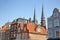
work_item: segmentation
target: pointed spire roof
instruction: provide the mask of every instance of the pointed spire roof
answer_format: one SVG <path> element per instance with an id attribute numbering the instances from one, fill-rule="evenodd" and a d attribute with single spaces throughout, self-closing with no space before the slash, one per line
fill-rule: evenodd
<path id="1" fill-rule="evenodd" d="M 44 19 L 44 12 L 43 3 L 42 5 L 42 13 L 41 18 Z"/>
<path id="2" fill-rule="evenodd" d="M 33 20 L 34 24 L 37 24 L 38 23 L 36 17 L 36 8 L 34 6 L 34 15 Z"/>
<path id="3" fill-rule="evenodd" d="M 34 20 L 36 20 L 36 8 L 34 8 Z"/>
<path id="4" fill-rule="evenodd" d="M 43 4 L 42 5 L 42 10 L 41 21 L 41 26 L 45 27 L 46 29 L 45 19 L 44 15 L 44 11 Z"/>

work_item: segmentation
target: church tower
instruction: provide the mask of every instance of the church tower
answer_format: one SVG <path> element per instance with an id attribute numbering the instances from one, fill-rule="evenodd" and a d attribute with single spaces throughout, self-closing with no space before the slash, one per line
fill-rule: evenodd
<path id="1" fill-rule="evenodd" d="M 42 4 L 42 10 L 41 21 L 41 27 L 42 25 L 45 29 L 46 27 L 46 26 L 44 14 L 44 9 Z"/>
<path id="2" fill-rule="evenodd" d="M 34 13 L 33 22 L 34 24 L 38 24 L 38 22 L 36 18 L 36 8 L 34 8 Z"/>

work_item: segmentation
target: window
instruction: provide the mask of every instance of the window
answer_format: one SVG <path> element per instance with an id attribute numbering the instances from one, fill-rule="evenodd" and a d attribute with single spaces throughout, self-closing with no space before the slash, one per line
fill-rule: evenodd
<path id="1" fill-rule="evenodd" d="M 56 31 L 56 37 L 59 38 L 59 31 Z"/>
<path id="2" fill-rule="evenodd" d="M 22 39 L 24 39 L 24 32 L 22 35 Z"/>
<path id="3" fill-rule="evenodd" d="M 14 36 L 15 38 L 15 33 Z"/>
<path id="4" fill-rule="evenodd" d="M 48 34 L 49 39 L 50 38 L 52 38 L 52 33 L 50 31 Z"/>
<path id="5" fill-rule="evenodd" d="M 9 38 L 7 39 L 9 40 Z"/>
<path id="6" fill-rule="evenodd" d="M 9 25 L 9 30 L 11 26 L 12 25 Z"/>
<path id="7" fill-rule="evenodd" d="M 36 32 L 39 33 L 41 32 L 41 29 L 39 25 L 36 29 Z"/>
<path id="8" fill-rule="evenodd" d="M 21 34 L 17 34 L 17 37 L 15 38 L 20 39 L 21 38 Z"/>
<path id="9" fill-rule="evenodd" d="M 48 31 L 48 38 L 52 38 L 53 36 L 53 32 L 51 28 L 49 28 Z"/>
<path id="10" fill-rule="evenodd" d="M 20 32 L 20 28 L 18 28 L 18 32 Z"/>
<path id="11" fill-rule="evenodd" d="M 28 33 L 25 33 L 25 39 L 29 38 L 28 37 Z"/>
<path id="12" fill-rule="evenodd" d="M 54 21 L 54 27 L 59 26 L 59 21 L 60 20 L 56 19 Z"/>
<path id="13" fill-rule="evenodd" d="M 50 20 L 48 23 L 48 28 L 52 27 L 52 22 Z"/>
<path id="14" fill-rule="evenodd" d="M 58 17 L 58 13 L 56 11 L 54 14 L 54 17 Z"/>

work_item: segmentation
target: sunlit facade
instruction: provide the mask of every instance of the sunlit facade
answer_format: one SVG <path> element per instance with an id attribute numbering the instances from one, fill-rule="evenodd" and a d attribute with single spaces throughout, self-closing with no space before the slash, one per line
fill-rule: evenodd
<path id="1" fill-rule="evenodd" d="M 50 38 L 54 38 L 52 39 L 56 38 L 60 38 L 60 11 L 59 13 L 60 10 L 56 8 L 53 10 L 53 12 L 52 16 L 49 17 L 47 21 L 48 23 L 48 39 Z"/>

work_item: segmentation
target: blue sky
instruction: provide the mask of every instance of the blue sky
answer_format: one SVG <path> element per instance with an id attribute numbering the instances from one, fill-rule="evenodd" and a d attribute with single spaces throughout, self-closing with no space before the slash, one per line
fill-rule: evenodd
<path id="1" fill-rule="evenodd" d="M 27 19 L 31 17 L 33 20 L 34 8 L 35 6 L 36 8 L 36 17 L 40 24 L 41 16 L 42 11 L 41 13 L 42 9 L 42 2 L 44 7 L 44 12 L 46 20 L 47 20 L 48 17 L 52 15 L 53 9 L 56 8 L 60 9 L 60 0 L 0 0 L 0 27 L 6 23 L 6 22 L 13 21 L 13 20 L 21 17 L 21 18 L 25 17 Z"/>

